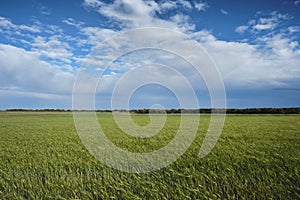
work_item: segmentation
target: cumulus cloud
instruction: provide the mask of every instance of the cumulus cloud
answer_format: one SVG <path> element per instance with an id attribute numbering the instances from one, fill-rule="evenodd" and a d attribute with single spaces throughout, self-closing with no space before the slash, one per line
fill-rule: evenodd
<path id="1" fill-rule="evenodd" d="M 115 15 L 115 12 L 120 10 L 119 0 L 110 5 L 93 3 L 99 7 L 99 12 L 105 15 L 117 18 L 121 23 L 130 20 L 137 24 L 131 17 L 140 15 L 139 18 L 150 23 L 142 23 L 143 25 L 156 24 L 157 20 L 163 21 L 166 28 L 174 27 L 186 33 L 190 36 L 198 41 L 209 53 L 218 65 L 227 85 L 231 87 L 263 87 L 286 86 L 289 84 L 289 79 L 295 79 L 300 77 L 296 64 L 299 58 L 298 42 L 284 35 L 276 34 L 269 34 L 263 35 L 257 38 L 256 44 L 251 44 L 244 42 L 229 42 L 216 39 L 213 34 L 206 30 L 202 30 L 195 32 L 195 26 L 189 22 L 189 17 L 182 14 L 176 14 L 170 17 L 170 21 L 158 19 L 155 14 L 163 9 L 172 9 L 178 5 L 178 1 L 165 1 L 157 6 L 152 6 L 140 2 L 141 6 L 133 8 L 128 4 L 127 13 L 123 14 Z M 275 12 L 267 13 L 257 12 L 257 20 L 249 20 L 248 24 L 236 28 L 236 32 L 241 33 L 248 31 L 253 33 L 273 30 L 279 26 L 283 20 L 289 19 L 288 15 Z M 160 56 L 153 53 L 147 55 L 151 58 L 155 58 L 159 61 L 165 64 L 171 64 L 164 60 L 160 59 Z M 138 42 L 141 36 L 141 41 L 147 41 L 147 33 L 142 34 L 144 35 L 139 36 L 135 36 L 134 40 Z M 297 30 L 294 26 L 289 29 L 292 33 Z M 171 44 L 165 44 L 166 48 L 173 45 Z M 126 64 L 122 63 L 124 68 L 128 67 Z M 180 39 L 173 38 L 178 43 Z M 111 9 L 116 10 L 111 13 Z M 175 62 L 171 62 L 173 67 Z M 198 8 L 200 10 L 204 7 Z M 147 58 L 142 59 L 147 60 Z"/>
<path id="2" fill-rule="evenodd" d="M 300 26 L 289 26 L 288 29 L 289 32 L 291 33 L 300 32 Z"/>
<path id="3" fill-rule="evenodd" d="M 34 25 L 17 24 L 13 23 L 10 19 L 0 16 L 0 23 L 1 31 L 5 37 L 9 40 L 14 43 L 20 43 L 24 45 L 29 49 L 34 52 L 36 52 L 39 56 L 47 59 L 51 59 L 57 62 L 57 61 L 66 64 L 65 67 L 73 61 L 71 61 L 73 54 L 73 48 L 67 43 L 70 41 L 76 41 L 76 38 L 66 35 L 62 32 L 64 32 L 62 28 L 56 25 L 46 24 L 41 23 L 38 19 L 32 20 Z M 78 27 L 84 24 L 77 22 L 71 18 L 69 18 L 65 20 L 64 19 L 64 23 L 68 23 Z"/>
<path id="4" fill-rule="evenodd" d="M 62 95 L 71 94 L 73 81 L 74 81 L 74 74 L 69 72 L 64 71 L 58 66 L 52 65 L 44 61 L 41 61 L 38 54 L 33 52 L 27 51 L 26 50 L 9 45 L 0 44 L 0 82 L 2 94 L 4 90 L 7 92 L 19 94 L 19 95 L 24 94 L 28 92 L 27 96 L 34 93 L 41 93 L 45 98 L 47 93 L 48 95 L 53 97 L 57 97 L 54 95 Z"/>
<path id="5" fill-rule="evenodd" d="M 67 36 L 59 26 L 34 23 L 33 25 L 15 24 L 8 18 L 0 17 L 1 34 L 12 32 L 23 34 L 32 33 L 18 40 L 27 46 L 26 50 L 12 46 L 0 44 L 0 94 L 31 96 L 39 98 L 57 98 L 70 95 L 74 78 L 74 64 L 83 62 L 94 67 L 94 73 L 98 74 L 115 58 L 106 55 L 102 52 L 87 58 L 74 52 L 79 50 L 88 53 L 91 49 L 100 50 L 105 40 L 110 48 L 116 49 L 116 53 L 121 52 L 122 48 L 131 46 L 133 40 L 138 43 L 137 47 L 143 47 L 149 45 L 149 38 L 155 39 L 150 43 L 165 48 L 175 48 L 175 43 L 183 46 L 173 51 L 180 51 L 182 55 L 190 56 L 195 58 L 200 55 L 194 55 L 192 45 L 183 37 L 175 37 L 162 31 L 155 34 L 145 31 L 141 34 L 130 35 L 119 41 L 107 41 L 107 39 L 118 34 L 120 29 L 124 31 L 133 28 L 152 26 L 182 31 L 205 48 L 218 67 L 227 87 L 231 89 L 241 89 L 272 88 L 276 87 L 289 88 L 300 80 L 300 53 L 298 41 L 292 36 L 300 31 L 299 26 L 289 25 L 285 30 L 280 27 L 291 16 L 277 12 L 266 13 L 258 12 L 254 19 L 250 20 L 243 25 L 236 27 L 235 31 L 241 34 L 245 33 L 254 35 L 256 39 L 251 43 L 235 41 L 226 41 L 217 39 L 213 33 L 203 29 L 197 30 L 190 17 L 183 13 L 190 10 L 197 11 L 205 11 L 209 6 L 204 2 L 179 0 L 175 1 L 167 0 L 158 1 L 126 0 L 117 0 L 110 2 L 105 2 L 97 0 L 84 0 L 84 6 L 88 9 L 92 9 L 113 22 L 117 22 L 119 26 L 113 29 L 87 26 L 83 23 L 72 18 L 68 18 L 61 20 L 64 24 L 76 27 L 79 36 Z M 192 68 L 178 58 L 178 56 L 156 51 L 143 52 L 125 58 L 119 58 L 102 77 L 102 84 L 98 91 L 99 92 L 108 94 L 122 74 L 139 66 L 159 63 L 170 66 L 183 73 L 192 84 L 199 89 L 203 88 L 205 84 L 200 84 Z M 154 77 L 168 81 L 175 87 L 180 87 L 178 76 L 172 76 L 159 68 L 150 67 L 147 74 L 138 74 L 139 78 L 144 76 L 148 78 Z M 174 14 L 170 10 L 182 8 L 184 12 L 178 12 Z M 172 13 L 166 18 L 159 17 L 165 12 Z M 228 14 L 226 10 L 220 9 L 224 15 Z M 52 61 L 59 61 L 59 66 Z M 135 83 L 133 79 L 128 84 Z"/>
<path id="6" fill-rule="evenodd" d="M 170 17 L 170 20 L 176 24 L 177 24 L 178 28 L 183 32 L 193 31 L 195 29 L 195 25 L 190 23 L 189 22 L 189 18 L 190 20 L 189 16 L 181 14 L 177 14 L 175 15 Z"/>
<path id="7" fill-rule="evenodd" d="M 295 41 L 292 39 L 284 36 L 284 34 L 275 34 L 277 35 L 266 36 L 260 37 L 259 40 L 262 41 L 267 49 L 271 49 L 272 53 L 274 53 L 276 57 L 277 56 L 282 57 L 287 59 L 287 63 L 288 61 L 288 59 L 294 58 L 298 56 L 299 58 L 300 54 L 299 45 L 297 41 Z"/>
<path id="8" fill-rule="evenodd" d="M 26 31 L 34 33 L 39 33 L 41 32 L 40 27 L 33 25 L 34 26 L 29 26 L 21 24 L 22 25 L 17 25 L 11 22 L 11 20 L 7 18 L 3 17 L 0 16 L 0 27 L 5 30 L 5 29 L 7 30 L 22 31 Z"/>
<path id="9" fill-rule="evenodd" d="M 196 10 L 201 11 L 205 11 L 208 7 L 209 9 L 209 5 L 205 2 L 196 2 L 195 0 L 194 5 Z"/>
<path id="10" fill-rule="evenodd" d="M 68 43 L 64 42 L 62 42 L 59 38 L 59 36 L 51 36 L 50 38 L 46 38 L 39 36 L 37 37 L 36 37 L 31 45 L 32 45 L 32 50 L 41 56 L 53 59 L 60 60 L 66 63 L 71 63 L 71 58 L 73 54 L 73 53 L 69 51 L 73 48 L 71 47 L 70 47 Z"/>
<path id="11" fill-rule="evenodd" d="M 239 26 L 234 30 L 238 33 L 242 33 L 241 34 L 245 32 L 248 28 L 248 26 L 244 25 L 243 26 Z"/>
<path id="12" fill-rule="evenodd" d="M 158 2 L 159 8 L 159 12 L 162 12 L 167 10 L 171 10 L 179 8 L 187 10 L 189 10 L 193 8 L 193 6 L 191 2 L 186 0 L 163 0 Z"/>
<path id="13" fill-rule="evenodd" d="M 85 40 L 83 39 L 77 42 L 79 42 L 85 44 L 89 44 L 95 46 L 96 46 L 105 40 L 117 34 L 117 31 L 111 30 L 113 29 L 109 29 L 94 27 L 84 27 L 80 29 L 80 34 L 84 35 L 88 38 Z"/>
<path id="14" fill-rule="evenodd" d="M 166 0 L 167 1 L 163 1 L 160 5 L 160 8 L 163 10 L 169 10 L 174 9 L 178 7 L 176 1 L 172 1 Z"/>
<path id="15" fill-rule="evenodd" d="M 247 25 L 238 26 L 235 31 L 239 33 L 243 33 L 247 30 L 249 30 L 253 32 L 270 31 L 274 30 L 276 28 L 281 25 L 282 20 L 286 20 L 290 18 L 291 17 L 287 14 L 282 14 L 276 11 L 274 11 L 270 13 L 257 12 L 258 19 L 255 19 L 249 20 Z"/>
<path id="16" fill-rule="evenodd" d="M 192 6 L 190 2 L 186 0 L 178 0 L 178 3 L 182 5 L 184 7 L 190 9 L 192 8 Z"/>
<path id="17" fill-rule="evenodd" d="M 165 28 L 176 29 L 178 26 L 170 21 L 159 18 L 157 15 L 158 14 L 175 8 L 192 9 L 192 4 L 188 1 L 184 0 L 170 1 L 167 0 L 156 3 L 155 1 L 129 0 L 116 0 L 111 3 L 105 3 L 95 0 L 87 0 L 83 3 L 85 7 L 96 9 L 100 14 L 111 19 L 115 20 L 121 24 L 122 28 L 152 27 L 161 27 Z"/>
<path id="18" fill-rule="evenodd" d="M 79 29 L 84 25 L 84 23 L 80 21 L 77 21 L 72 18 L 68 18 L 63 20 L 62 21 L 62 22 L 68 25 L 73 26 Z"/>
<path id="19" fill-rule="evenodd" d="M 211 56 L 216 63 L 220 70 L 225 82 L 229 88 L 238 88 L 242 87 L 247 88 L 264 88 L 262 87 L 270 88 L 279 86 L 284 87 L 292 86 L 290 84 L 300 78 L 300 71 L 297 64 L 300 60 L 300 52 L 297 42 L 280 34 L 272 36 L 265 36 L 261 38 L 261 45 L 254 44 L 250 44 L 243 42 L 228 42 L 217 39 L 205 32 L 206 33 L 195 33 L 195 39 L 198 39 L 197 35 L 206 35 L 206 39 L 199 40 Z"/>
<path id="20" fill-rule="evenodd" d="M 276 35 L 276 37 L 266 36 L 262 40 L 260 45 L 256 44 L 249 44 L 245 42 L 228 42 L 216 39 L 209 31 L 204 30 L 196 32 L 189 33 L 189 36 L 198 41 L 207 51 L 213 60 L 217 65 L 228 89 L 246 89 L 289 87 L 300 79 L 300 70 L 298 70 L 298 65 L 300 58 L 300 54 L 297 42 L 287 38 L 283 35 Z M 182 62 L 177 55 L 171 55 L 165 52 L 152 50 L 150 51 L 135 52 L 134 56 L 127 56 L 126 59 L 119 58 L 117 62 L 111 65 L 109 69 L 110 74 L 104 76 L 103 83 L 105 86 L 102 91 L 109 92 L 121 75 L 137 67 L 151 64 L 152 63 L 158 63 L 169 66 L 178 71 L 191 82 L 194 87 L 200 90 L 206 87 L 198 83 L 200 77 L 194 75 L 198 73 L 192 70 L 194 69 L 186 63 Z M 119 46 L 113 46 L 115 54 L 121 55 L 122 47 L 133 45 L 132 41 L 135 41 L 136 48 L 160 43 L 158 47 L 162 46 L 162 49 L 172 49 L 181 56 L 186 56 L 192 59 L 200 57 L 194 53 L 195 49 L 192 44 L 192 42 L 179 37 L 169 34 L 164 35 L 163 31 L 155 40 L 151 32 L 146 30 L 141 34 L 136 34 L 128 36 L 119 40 Z M 164 73 L 160 68 L 155 68 L 154 71 L 146 72 L 153 77 L 157 77 L 168 80 L 175 88 L 178 82 L 176 78 L 172 79 L 169 74 Z M 110 62 L 112 58 L 106 60 L 99 57 L 102 62 L 101 65 L 106 66 Z M 104 68 L 95 68 L 99 72 Z M 135 80 L 128 80 L 129 85 Z M 146 76 L 140 73 L 139 78 Z M 167 41 L 176 41 L 177 46 L 172 42 Z M 112 48 L 110 44 L 107 45 Z"/>
<path id="21" fill-rule="evenodd" d="M 98 12 L 107 17 L 112 18 L 118 21 L 123 22 L 124 27 L 126 23 L 130 23 L 132 27 L 133 26 L 140 26 L 151 23 L 152 17 L 158 9 L 158 4 L 153 1 L 143 2 L 145 1 L 139 0 L 125 0 L 123 1 L 119 0 L 115 0 L 113 3 L 109 4 L 104 3 L 99 1 L 91 1 L 89 0 L 84 2 L 85 6 L 89 6 L 95 8 Z"/>

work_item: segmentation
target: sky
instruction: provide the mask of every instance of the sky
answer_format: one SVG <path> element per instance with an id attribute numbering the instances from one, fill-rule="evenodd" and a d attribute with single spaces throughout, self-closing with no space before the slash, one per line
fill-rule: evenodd
<path id="1" fill-rule="evenodd" d="M 210 0 L 203 1 L 167 0 L 154 1 L 130 0 L 101 1 L 97 0 L 63 0 L 59 1 L 45 0 L 12 0 L 0 2 L 0 110 L 16 108 L 33 109 L 55 108 L 60 109 L 72 109 L 73 88 L 80 72 L 92 67 L 93 77 L 97 77 L 98 83 L 95 93 L 95 109 L 112 109 L 112 95 L 117 85 L 119 94 L 125 96 L 140 79 L 149 82 L 133 90 L 129 100 L 117 95 L 117 101 L 128 103 L 127 108 L 147 108 L 159 104 L 168 109 L 183 107 L 179 100 L 181 96 L 187 100 L 191 98 L 183 84 L 186 79 L 194 91 L 200 107 L 213 107 L 208 84 L 214 81 L 202 75 L 197 74 L 193 66 L 181 57 L 163 49 L 142 49 L 121 55 L 108 66 L 104 65 L 112 58 L 105 54 L 107 50 L 117 44 L 118 48 L 123 48 L 131 42 L 136 46 L 151 45 L 157 42 L 166 49 L 173 48 L 192 58 L 195 54 L 190 45 L 182 45 L 184 40 L 175 33 L 183 34 L 203 48 L 216 67 L 223 82 L 226 95 L 226 107 L 231 108 L 270 107 L 300 107 L 300 0 L 259 0 L 246 1 L 228 0 L 224 1 Z M 154 26 L 175 32 L 169 36 L 164 35 L 160 31 L 150 34 L 151 31 L 142 31 L 134 37 L 127 34 L 123 42 L 120 35 L 130 31 Z M 120 39 L 114 44 L 108 42 L 114 37 Z M 156 84 L 162 80 L 166 85 Z M 157 41 L 153 41 L 154 36 Z"/>

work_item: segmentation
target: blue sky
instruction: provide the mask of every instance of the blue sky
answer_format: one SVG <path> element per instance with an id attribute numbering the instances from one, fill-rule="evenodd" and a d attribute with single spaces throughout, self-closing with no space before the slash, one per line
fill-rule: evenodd
<path id="1" fill-rule="evenodd" d="M 110 37 L 131 29 L 147 27 L 157 27 L 180 31 L 199 43 L 207 52 L 218 68 L 224 82 L 227 98 L 227 107 L 241 108 L 250 107 L 295 107 L 300 105 L 300 0 L 244 1 L 236 1 L 232 0 L 224 1 L 211 0 L 203 1 L 195 0 L 191 1 L 179 0 L 175 1 L 167 0 L 156 1 L 126 0 L 105 1 L 91 0 L 64 0 L 60 1 L 34 0 L 25 1 L 21 0 L 0 1 L 0 109 L 17 108 L 31 108 L 35 109 L 46 108 L 72 108 L 72 90 L 75 79 L 81 66 L 89 62 L 86 58 L 89 54 Z M 180 61 L 163 60 L 159 56 L 166 53 L 152 51 L 143 53 L 137 52 L 118 58 L 102 78 L 96 94 L 96 108 L 101 109 L 110 108 L 112 90 L 122 75 L 140 65 L 149 64 L 150 60 L 160 61 L 165 65 L 176 67 Z M 180 107 L 174 93 L 167 88 L 149 84 L 137 89 L 129 101 L 129 108 L 138 108 L 149 107 L 154 104 L 162 104 L 165 108 Z M 210 97 L 204 82 L 199 76 L 196 82 L 190 66 L 182 64 L 180 70 L 191 83 L 195 91 L 201 107 L 210 107 Z M 151 71 L 138 75 L 137 79 L 150 76 L 167 80 L 175 87 L 180 88 L 180 83 L 155 67 L 156 71 Z M 104 67 L 99 62 L 94 64 L 95 72 Z M 146 41 L 148 36 L 144 35 Z M 126 93 L 126 83 L 124 89 Z"/>

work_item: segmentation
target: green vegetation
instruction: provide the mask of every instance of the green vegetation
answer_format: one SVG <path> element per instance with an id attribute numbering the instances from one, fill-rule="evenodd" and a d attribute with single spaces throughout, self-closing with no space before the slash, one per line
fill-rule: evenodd
<path id="1" fill-rule="evenodd" d="M 228 115 L 225 124 L 222 135 L 212 152 L 202 160 L 197 156 L 209 123 L 209 115 L 200 116 L 200 127 L 196 139 L 187 152 L 173 164 L 168 167 L 152 173 L 136 174 L 124 173 L 110 168 L 99 162 L 90 155 L 82 144 L 76 132 L 71 112 L 0 112 L 0 168 L 1 172 L 0 187 L 0 199 L 79 199 L 96 198 L 106 199 L 110 198 L 125 199 L 225 199 L 300 199 L 300 115 Z M 180 115 L 169 115 L 165 126 L 161 133 L 150 139 L 137 139 L 124 135 L 115 124 L 111 115 L 107 113 L 98 114 L 100 123 L 108 137 L 119 146 L 125 149 L 138 152 L 151 151 L 162 147 L 173 137 L 179 124 Z M 139 124 L 147 124 L 149 118 L 145 115 L 133 115 L 134 120 Z"/>
<path id="2" fill-rule="evenodd" d="M 226 111 L 227 114 L 300 114 L 300 107 L 291 107 L 289 108 L 247 108 L 243 109 L 231 108 L 227 108 Z M 200 109 L 180 109 L 158 110 L 151 110 L 152 113 L 165 113 L 170 114 L 187 113 L 198 114 L 200 113 L 204 114 L 217 113 L 224 113 L 225 109 L 218 109 L 202 108 Z M 34 110 L 30 109 L 8 109 L 5 111 L 12 111 L 17 112 L 15 111 L 30 112 L 70 112 L 73 110 L 55 109 L 38 109 Z M 148 109 L 134 109 L 129 111 L 132 113 L 141 114 L 148 114 L 150 110 Z M 111 110 L 97 110 L 97 112 L 111 112 Z M 118 110 L 122 112 L 127 111 L 128 110 Z"/>

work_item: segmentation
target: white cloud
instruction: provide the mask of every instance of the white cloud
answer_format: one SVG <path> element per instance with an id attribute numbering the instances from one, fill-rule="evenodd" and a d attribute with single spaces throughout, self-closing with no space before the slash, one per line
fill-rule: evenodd
<path id="1" fill-rule="evenodd" d="M 230 88 L 258 88 L 280 86 L 288 86 L 292 80 L 296 80 L 300 78 L 300 70 L 297 63 L 300 63 L 300 51 L 298 47 L 298 43 L 290 38 L 287 38 L 282 35 L 268 36 L 261 38 L 261 45 L 253 45 L 243 42 L 229 42 L 218 40 L 211 36 L 208 32 L 200 33 L 195 34 L 200 38 L 206 35 L 206 39 L 199 40 L 204 47 L 209 53 L 219 68 L 227 86 Z"/>
<path id="2" fill-rule="evenodd" d="M 89 44 L 93 45 L 97 45 L 104 41 L 105 40 L 115 35 L 117 32 L 111 29 L 107 29 L 95 27 L 83 27 L 85 28 L 81 28 L 80 33 L 86 36 L 87 36 L 87 40 L 82 41 L 78 41 L 80 42 Z"/>
<path id="3" fill-rule="evenodd" d="M 173 29 L 177 29 L 177 25 L 167 20 L 161 19 L 156 15 L 170 9 L 179 8 L 191 9 L 192 7 L 191 3 L 185 0 L 171 1 L 162 1 L 157 3 L 154 1 L 130 0 L 116 0 L 111 3 L 106 3 L 100 2 L 96 0 L 88 0 L 83 4 L 87 7 L 91 7 L 97 10 L 102 15 L 115 20 L 120 23 L 122 28 L 152 27 L 160 27 Z"/>
<path id="4" fill-rule="evenodd" d="M 290 26 L 289 25 L 288 30 L 290 33 L 300 32 L 300 27 L 298 26 Z"/>
<path id="5" fill-rule="evenodd" d="M 189 22 L 189 16 L 181 14 L 177 14 L 175 15 L 171 17 L 170 16 L 170 20 L 176 24 L 177 24 L 178 27 L 182 32 L 186 32 L 195 30 L 195 25 L 190 23 Z"/>
<path id="6" fill-rule="evenodd" d="M 97 8 L 104 5 L 104 3 L 98 0 L 84 0 L 84 1 L 83 5 L 88 8 L 90 7 L 94 7 Z"/>
<path id="7" fill-rule="evenodd" d="M 273 16 L 269 18 L 259 18 L 259 19 L 256 23 L 256 24 L 254 23 L 252 27 L 255 30 L 259 30 L 257 31 L 264 30 L 272 30 L 278 26 L 278 18 L 275 16 Z"/>
<path id="8" fill-rule="evenodd" d="M 60 60 L 66 63 L 71 63 L 71 58 L 74 54 L 69 50 L 72 50 L 72 46 L 71 48 L 68 43 L 64 42 L 62 42 L 59 38 L 59 36 L 51 36 L 50 38 L 46 38 L 39 36 L 37 37 L 36 37 L 31 45 L 32 45 L 32 51 L 35 52 L 41 56 L 53 59 Z"/>
<path id="9" fill-rule="evenodd" d="M 53 63 L 63 62 L 67 66 L 72 62 L 73 48 L 67 43 L 71 41 L 76 41 L 76 38 L 71 36 L 65 35 L 63 29 L 55 25 L 41 23 L 38 19 L 32 20 L 34 25 L 17 24 L 13 23 L 9 18 L 0 17 L 0 25 L 1 31 L 6 39 L 15 44 L 20 44 L 24 45 L 27 49 L 31 49 L 32 52 L 36 52 L 40 57 L 47 58 L 44 60 L 48 60 L 48 63 L 52 61 L 48 59 L 53 59 Z M 77 22 L 69 17 L 68 22 L 73 23 L 77 25 L 81 25 L 80 22 Z M 64 69 L 72 69 L 69 67 L 64 67 Z"/>
<path id="10" fill-rule="evenodd" d="M 222 14 L 227 15 L 228 15 L 228 12 L 226 10 L 222 9 L 220 10 Z"/>
<path id="11" fill-rule="evenodd" d="M 37 33 L 41 32 L 40 28 L 36 26 L 29 26 L 23 25 L 19 25 L 18 28 L 24 31 L 29 31 L 30 32 Z"/>
<path id="12" fill-rule="evenodd" d="M 196 32 L 190 32 L 189 34 L 192 38 L 197 40 L 207 51 L 219 68 L 227 87 L 230 89 L 245 88 L 243 89 L 267 88 L 271 88 L 280 86 L 285 87 L 291 86 L 291 80 L 296 80 L 300 78 L 300 71 L 297 63 L 300 63 L 300 53 L 297 42 L 290 38 L 287 38 L 283 35 L 278 35 L 275 37 L 268 36 L 259 44 L 249 44 L 245 42 L 230 42 L 219 40 L 212 35 L 209 31 L 203 30 Z M 181 72 L 193 83 L 195 87 L 199 88 L 200 86 L 196 84 L 197 80 L 194 76 L 194 72 L 187 64 L 182 62 L 174 55 L 165 55 L 165 52 L 161 51 L 159 52 L 152 51 L 148 52 L 141 52 L 124 60 L 120 59 L 117 63 L 112 65 L 110 68 L 113 72 L 123 73 L 136 67 L 146 65 L 150 63 L 160 63 L 171 67 Z M 119 46 L 111 47 L 118 56 L 121 51 L 117 49 L 124 46 L 133 45 L 137 48 L 149 45 L 149 39 L 151 37 L 150 44 L 158 43 L 166 49 L 175 48 L 174 42 L 167 41 L 176 41 L 176 44 L 180 44 L 175 51 L 181 52 L 181 56 L 186 55 L 193 57 L 195 53 L 189 42 L 179 37 L 175 37 L 171 34 L 164 35 L 163 33 L 157 34 L 157 40 L 153 36 L 154 34 L 145 30 L 142 34 L 134 35 L 130 35 L 126 38 L 119 40 Z M 173 81 L 168 75 L 159 70 L 151 72 L 152 76 Z M 99 63 L 94 63 L 105 67 L 111 58 L 107 60 L 99 58 L 105 62 Z M 179 16 L 173 18 L 179 21 L 183 19 Z M 101 71 L 104 68 L 97 68 Z M 106 81 L 106 85 L 109 89 L 113 86 L 108 87 Z M 132 44 L 133 40 L 137 44 Z"/>
<path id="13" fill-rule="evenodd" d="M 300 4 L 300 0 L 298 0 L 293 3 L 297 6 L 299 6 Z"/>
<path id="14" fill-rule="evenodd" d="M 283 14 L 276 12 L 278 11 L 274 11 L 270 13 L 257 12 L 256 16 L 261 16 L 257 19 L 255 19 L 249 20 L 247 25 L 240 26 L 236 28 L 236 32 L 241 33 L 245 32 L 247 29 L 252 31 L 252 32 L 271 31 L 278 27 L 281 24 L 282 20 L 286 20 L 290 18 L 291 17 L 287 14 Z"/>
<path id="15" fill-rule="evenodd" d="M 275 56 L 284 57 L 282 58 L 290 59 L 296 56 L 300 56 L 300 51 L 296 48 L 299 47 L 298 42 L 286 37 L 285 38 L 283 34 L 277 34 L 273 36 L 264 36 L 259 38 L 259 40 L 263 42 L 265 44 L 265 48 L 270 48 L 275 55 Z"/>
<path id="16" fill-rule="evenodd" d="M 176 9 L 180 8 L 187 9 L 192 9 L 193 7 L 190 1 L 184 0 L 162 0 L 164 1 L 159 1 L 158 3 L 159 9 L 158 7 L 159 12 L 163 12 L 163 11 Z"/>
<path id="17" fill-rule="evenodd" d="M 194 5 L 195 9 L 199 11 L 205 11 L 208 7 L 209 9 L 209 5 L 205 2 L 196 2 L 195 0 Z"/>
<path id="18" fill-rule="evenodd" d="M 262 30 L 269 30 L 269 29 L 273 30 L 276 26 L 276 24 L 270 23 L 268 24 L 257 24 L 254 26 L 252 27 L 255 29 L 259 31 Z"/>
<path id="19" fill-rule="evenodd" d="M 23 49 L 7 45 L 0 44 L 0 81 L 1 89 L 7 92 L 20 94 L 28 92 L 29 96 L 33 93 L 49 94 L 56 95 L 60 95 L 71 94 L 74 78 L 74 74 L 69 72 L 62 71 L 60 67 L 52 65 L 44 61 L 41 61 L 36 53 L 27 51 Z"/>
<path id="20" fill-rule="evenodd" d="M 51 14 L 51 10 L 45 6 L 43 5 L 39 5 L 38 8 L 39 12 L 44 15 L 50 15 Z"/>
<path id="21" fill-rule="evenodd" d="M 248 28 L 248 26 L 238 26 L 235 31 L 238 33 L 242 33 L 241 34 L 245 32 Z"/>
<path id="22" fill-rule="evenodd" d="M 277 12 L 267 13 L 258 13 L 256 20 L 249 20 L 247 24 L 236 28 L 236 33 L 243 33 L 248 31 L 257 35 L 257 44 L 250 44 L 246 42 L 230 42 L 219 40 L 210 32 L 206 30 L 201 30 L 197 32 L 188 15 L 177 13 L 171 16 L 168 20 L 159 18 L 158 13 L 177 8 L 192 9 L 192 4 L 187 0 L 171 1 L 167 0 L 158 2 L 135 0 L 116 0 L 110 3 L 106 3 L 96 0 L 85 0 L 84 7 L 95 9 L 104 16 L 119 22 L 123 30 L 140 27 L 153 26 L 183 31 L 196 40 L 206 49 L 217 64 L 228 87 L 251 88 L 281 86 L 288 86 L 291 80 L 300 79 L 299 65 L 300 61 L 299 43 L 288 35 L 291 33 L 296 33 L 300 31 L 298 26 L 289 26 L 284 33 L 273 32 L 289 16 Z M 85 47 L 89 53 L 88 47 L 98 47 L 107 39 L 119 32 L 115 30 L 96 27 L 85 27 L 84 23 L 68 18 L 61 22 L 78 28 L 79 37 L 64 35 L 62 29 L 53 25 L 44 25 L 36 23 L 32 26 L 14 24 L 8 18 L 0 17 L 1 34 L 9 31 L 15 34 L 34 33 L 42 32 L 50 35 L 43 36 L 36 34 L 28 36 L 28 41 L 24 37 L 18 41 L 29 46 L 30 51 L 7 45 L 0 45 L 0 93 L 35 96 L 41 98 L 54 98 L 58 95 L 70 93 L 74 79 L 73 62 L 83 62 L 95 66 L 95 72 L 101 71 L 112 58 L 101 54 L 96 58 L 86 58 L 82 55 L 73 55 L 74 48 L 69 41 L 75 42 L 82 51 Z M 135 65 L 121 61 L 111 67 L 112 71 L 104 76 L 104 91 L 109 91 L 112 85 L 124 70 L 129 70 L 140 64 L 148 64 L 156 61 L 182 70 L 190 80 L 195 79 L 193 71 L 185 70 L 186 65 L 173 58 L 175 55 L 165 55 L 161 52 L 151 52 L 130 58 Z M 132 40 L 138 42 L 140 46 L 147 45 L 147 38 L 156 36 L 158 44 L 163 44 L 167 47 L 174 47 L 175 42 L 183 45 L 180 51 L 187 55 L 193 56 L 193 49 L 185 49 L 186 41 L 182 38 L 177 38 L 170 35 L 145 33 L 140 35 L 133 35 L 121 41 L 109 44 L 113 49 L 132 44 Z M 176 77 L 169 77 L 167 72 L 159 71 L 152 71 L 147 75 L 163 79 L 167 79 L 174 84 L 178 84 Z M 204 2 L 194 2 L 193 5 L 195 10 L 204 11 L 210 6 Z M 58 60 L 65 64 L 59 66 L 51 64 L 51 59 Z M 228 14 L 227 11 L 221 9 L 222 14 Z M 168 38 L 172 43 L 166 42 L 164 38 Z"/>
<path id="23" fill-rule="evenodd" d="M 125 26 L 129 23 L 131 24 L 130 25 L 135 27 L 137 26 L 141 26 L 145 24 L 150 24 L 152 19 L 152 17 L 158 9 L 158 5 L 153 1 L 143 2 L 145 1 L 139 0 L 116 0 L 112 3 L 111 4 L 107 4 L 97 1 L 93 1 L 87 0 L 89 1 L 85 1 L 85 5 L 88 6 L 96 8 L 98 12 L 107 17 L 112 18 L 123 23 L 124 27 Z"/>
<path id="24" fill-rule="evenodd" d="M 83 22 L 74 20 L 73 18 L 68 18 L 62 21 L 62 22 L 68 25 L 73 26 L 79 29 L 83 27 L 82 26 L 85 24 Z"/>
<path id="25" fill-rule="evenodd" d="M 3 28 L 8 28 L 6 29 L 14 28 L 17 26 L 15 25 L 8 19 L 0 16 L 0 26 Z"/>
<path id="26" fill-rule="evenodd" d="M 41 31 L 40 27 L 33 25 L 34 26 L 21 25 L 17 25 L 12 23 L 10 19 L 3 17 L 0 16 L 0 26 L 2 29 L 11 30 L 9 29 L 16 31 L 26 31 L 34 33 L 40 33 Z"/>
<path id="27" fill-rule="evenodd" d="M 178 0 L 179 5 L 181 5 L 185 8 L 190 9 L 192 8 L 192 6 L 190 2 L 186 0 Z"/>
<path id="28" fill-rule="evenodd" d="M 206 30 L 202 30 L 197 32 L 192 33 L 192 38 L 194 39 L 202 44 L 204 42 L 215 41 L 216 39 L 212 34 L 210 31 Z"/>
<path id="29" fill-rule="evenodd" d="M 47 24 L 43 26 L 45 26 L 45 28 L 43 30 L 45 33 L 53 35 L 55 34 L 56 35 L 60 35 L 64 32 L 62 28 L 56 25 Z"/>
<path id="30" fill-rule="evenodd" d="M 167 1 L 162 1 L 161 5 L 160 3 L 160 8 L 163 10 L 169 10 L 177 8 L 177 6 L 176 1 L 172 1 L 166 0 Z"/>

